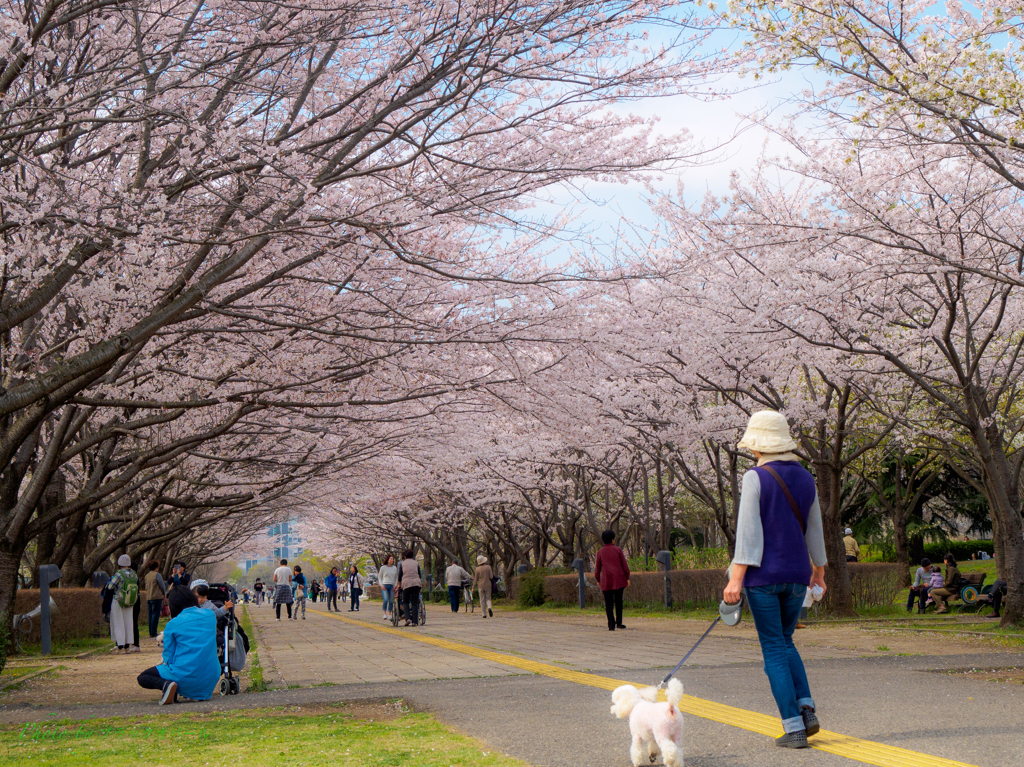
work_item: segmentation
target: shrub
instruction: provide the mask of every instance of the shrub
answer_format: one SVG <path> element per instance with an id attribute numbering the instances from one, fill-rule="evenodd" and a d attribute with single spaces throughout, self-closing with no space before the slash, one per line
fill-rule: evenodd
<path id="1" fill-rule="evenodd" d="M 524 607 L 533 607 L 542 605 L 546 600 L 546 578 L 543 570 L 538 569 L 526 573 L 518 579 L 518 603 Z M 572 576 L 552 576 L 556 578 L 572 578 Z"/>
<path id="2" fill-rule="evenodd" d="M 870 607 L 883 607 L 891 605 L 900 591 L 901 566 L 893 563 L 848 563 L 847 567 L 850 575 L 853 600 L 855 610 Z M 821 606 L 827 612 L 831 610 L 830 592 L 827 592 Z"/>
<path id="3" fill-rule="evenodd" d="M 700 548 L 678 547 L 672 551 L 672 570 L 694 570 L 726 568 L 731 561 L 727 548 Z M 639 555 L 628 558 L 628 564 L 631 572 L 663 572 L 661 565 L 657 562 L 653 554 L 648 557 Z"/>
<path id="4" fill-rule="evenodd" d="M 110 632 L 102 616 L 102 591 L 94 588 L 57 588 L 50 590 L 50 594 L 57 606 L 57 612 L 51 617 L 51 636 L 54 641 L 80 639 L 88 637 L 100 637 Z M 40 593 L 38 589 L 22 589 L 17 592 L 15 603 L 15 614 L 25 614 L 34 609 L 40 602 Z M 21 639 L 32 643 L 40 641 L 40 621 L 35 617 L 32 621 L 32 631 Z M 144 624 L 147 616 L 145 592 L 140 594 L 141 605 L 140 624 Z"/>
<path id="5" fill-rule="evenodd" d="M 924 546 L 924 556 L 928 557 L 933 563 L 941 563 L 946 553 L 952 553 L 958 562 L 970 560 L 971 555 L 983 550 L 991 556 L 994 554 L 993 541 L 989 540 L 955 541 L 950 540 L 944 543 L 929 543 Z"/>

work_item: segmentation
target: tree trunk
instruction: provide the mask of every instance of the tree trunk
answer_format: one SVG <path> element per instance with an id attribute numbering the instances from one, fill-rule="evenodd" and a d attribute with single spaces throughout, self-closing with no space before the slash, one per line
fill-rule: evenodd
<path id="1" fill-rule="evenodd" d="M 1001 531 L 996 514 L 992 513 L 991 509 L 992 505 L 990 500 L 989 504 L 992 527 L 993 549 L 993 557 L 995 561 L 996 574 L 996 578 L 1006 580 L 1005 575 L 1005 554 L 1003 546 Z"/>
<path id="2" fill-rule="evenodd" d="M 816 465 L 818 494 L 822 517 L 825 546 L 828 563 L 825 572 L 826 585 L 830 594 L 826 597 L 830 614 L 839 617 L 857 617 L 854 607 L 850 577 L 846 561 L 841 514 L 840 479 L 830 464 L 822 462 Z"/>
<path id="3" fill-rule="evenodd" d="M 994 524 L 998 520 L 1003 560 L 1002 576 L 1007 584 L 1007 596 L 1003 603 L 1001 627 L 1024 622 L 1024 526 L 1020 517 L 1019 495 L 1009 463 L 1000 443 L 999 435 L 978 433 L 976 441 L 984 468 L 984 480 L 989 489 L 991 503 L 990 508 Z"/>
<path id="4" fill-rule="evenodd" d="M 894 530 L 894 538 L 896 550 L 896 561 L 901 566 L 898 576 L 898 586 L 903 587 L 909 587 L 911 582 L 910 573 L 910 547 L 907 532 L 907 519 L 903 514 L 898 512 L 893 518 Z"/>
<path id="5" fill-rule="evenodd" d="M 11 633 L 18 582 L 18 569 L 23 553 L 22 549 L 10 546 L 3 542 L 0 546 L 0 673 L 5 666 L 7 657 L 14 649 Z"/>

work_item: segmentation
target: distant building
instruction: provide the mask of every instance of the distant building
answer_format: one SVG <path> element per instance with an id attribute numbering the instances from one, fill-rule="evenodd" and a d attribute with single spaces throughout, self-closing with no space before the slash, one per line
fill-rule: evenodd
<path id="1" fill-rule="evenodd" d="M 302 539 L 298 532 L 298 524 L 296 520 L 289 520 L 268 529 L 266 536 L 266 555 L 242 561 L 240 565 L 246 572 L 259 565 L 276 565 L 280 559 L 292 559 L 301 555 L 304 550 Z"/>

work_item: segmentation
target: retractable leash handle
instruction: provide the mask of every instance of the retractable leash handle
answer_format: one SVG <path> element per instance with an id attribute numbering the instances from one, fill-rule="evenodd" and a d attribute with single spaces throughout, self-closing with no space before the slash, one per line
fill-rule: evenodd
<path id="1" fill-rule="evenodd" d="M 720 621 L 729 626 L 736 626 L 741 619 L 743 601 L 742 596 L 740 601 L 734 604 L 728 604 L 724 600 L 720 603 L 719 614 L 709 627 L 680 661 L 665 677 L 659 685 L 658 689 L 664 688 L 670 680 Z"/>

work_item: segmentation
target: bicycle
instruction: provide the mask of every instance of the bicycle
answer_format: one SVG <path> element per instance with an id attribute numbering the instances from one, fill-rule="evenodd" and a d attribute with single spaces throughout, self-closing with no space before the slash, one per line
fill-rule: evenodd
<path id="1" fill-rule="evenodd" d="M 471 584 L 463 583 L 462 586 L 463 594 L 464 608 L 467 613 L 474 613 L 475 608 Z"/>

